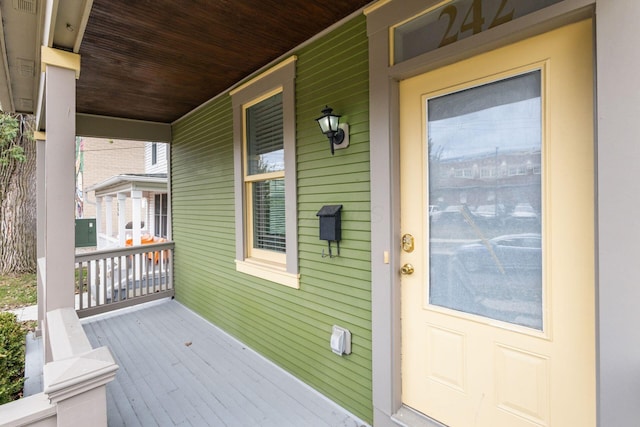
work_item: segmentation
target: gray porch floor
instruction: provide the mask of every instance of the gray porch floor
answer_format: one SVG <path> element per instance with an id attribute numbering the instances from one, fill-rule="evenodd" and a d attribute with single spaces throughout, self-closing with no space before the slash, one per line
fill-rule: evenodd
<path id="1" fill-rule="evenodd" d="M 363 422 L 177 302 L 172 300 L 165 300 L 137 308 L 81 320 L 93 347 L 108 346 L 120 367 L 115 380 L 107 385 L 107 399 L 109 426 L 339 426 L 362 426 Z"/>

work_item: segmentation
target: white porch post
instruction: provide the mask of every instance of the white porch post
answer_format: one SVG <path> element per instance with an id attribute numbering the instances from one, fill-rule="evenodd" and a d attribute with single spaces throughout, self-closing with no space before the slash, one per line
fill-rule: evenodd
<path id="1" fill-rule="evenodd" d="M 171 152 L 170 145 L 166 143 L 165 155 L 166 153 L 167 171 L 167 192 L 165 196 L 167 199 L 167 220 L 166 218 L 167 224 L 166 237 L 168 240 L 172 240 L 172 217 L 171 178 Z"/>
<path id="2" fill-rule="evenodd" d="M 119 247 L 125 247 L 126 245 L 126 194 L 122 193 L 117 193 L 118 207 L 118 229 Z"/>
<path id="3" fill-rule="evenodd" d="M 100 235 L 102 228 L 102 204 L 103 198 L 101 197 L 96 197 L 96 230 L 97 248 L 98 250 L 102 248 L 103 246 L 101 243 Z"/>
<path id="4" fill-rule="evenodd" d="M 136 190 L 131 190 L 132 206 L 132 246 L 137 246 L 141 245 L 141 203 L 142 191 Z M 136 260 L 135 265 L 135 276 L 136 280 L 141 280 L 141 273 L 142 257 L 140 253 L 135 255 Z"/>
<path id="5" fill-rule="evenodd" d="M 105 233 L 108 239 L 113 238 L 113 205 L 112 200 L 113 200 L 112 196 L 105 196 L 105 224 L 106 226 Z"/>
<path id="6" fill-rule="evenodd" d="M 46 161 L 44 174 L 45 190 L 44 202 L 46 206 L 44 224 L 45 233 L 44 252 L 45 256 L 44 269 L 44 311 L 48 312 L 60 308 L 74 307 L 75 225 L 74 216 L 75 160 L 75 115 L 76 71 L 79 66 L 79 55 L 43 47 L 42 56 L 45 63 L 46 141 L 44 148 Z M 45 327 L 45 362 L 51 361 L 49 338 Z"/>
<path id="7" fill-rule="evenodd" d="M 36 141 L 36 201 L 37 206 L 36 210 L 37 218 L 37 260 L 44 259 L 46 255 L 45 240 L 46 232 L 45 228 L 46 224 L 46 206 L 45 175 L 45 145 L 46 135 L 42 132 L 34 132 L 34 138 Z M 44 289 L 44 281 L 41 275 L 42 271 L 38 268 L 37 290 L 38 312 L 38 323 L 36 333 L 38 337 L 42 332 L 44 318 L 46 314 L 45 310 L 46 304 L 46 295 Z"/>
<path id="8" fill-rule="evenodd" d="M 131 190 L 132 206 L 132 242 L 133 246 L 141 245 L 141 205 L 142 191 L 136 190 Z"/>

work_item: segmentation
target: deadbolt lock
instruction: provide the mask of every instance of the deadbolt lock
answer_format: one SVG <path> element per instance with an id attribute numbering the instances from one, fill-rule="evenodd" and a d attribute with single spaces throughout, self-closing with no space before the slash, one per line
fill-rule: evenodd
<path id="1" fill-rule="evenodd" d="M 409 253 L 413 252 L 414 248 L 414 237 L 410 234 L 404 234 L 402 237 L 402 247 L 403 251 Z"/>

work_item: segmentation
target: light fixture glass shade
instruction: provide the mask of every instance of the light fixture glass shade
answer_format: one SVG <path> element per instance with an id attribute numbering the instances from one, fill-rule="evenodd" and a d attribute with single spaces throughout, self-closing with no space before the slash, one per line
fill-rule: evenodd
<path id="1" fill-rule="evenodd" d="M 317 119 L 317 120 L 323 134 L 326 134 L 331 130 L 330 125 L 330 120 L 329 116 L 323 116 Z"/>
<path id="2" fill-rule="evenodd" d="M 333 109 L 327 106 L 322 110 L 323 116 L 316 119 L 324 135 L 331 135 L 338 131 L 338 127 L 339 121 L 340 116 L 332 114 Z"/>
<path id="3" fill-rule="evenodd" d="M 329 127 L 332 132 L 336 132 L 338 129 L 339 117 L 341 116 L 334 115 L 330 115 L 329 117 L 328 115 Z"/>

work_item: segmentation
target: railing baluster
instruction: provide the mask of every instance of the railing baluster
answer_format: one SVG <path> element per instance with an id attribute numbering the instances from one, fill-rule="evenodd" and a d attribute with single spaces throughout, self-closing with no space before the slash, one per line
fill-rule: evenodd
<path id="1" fill-rule="evenodd" d="M 98 261 L 99 273 L 100 281 L 99 279 L 99 284 L 101 288 L 102 304 L 106 304 L 107 302 L 106 276 L 106 270 L 107 272 L 106 264 L 106 260 L 107 259 L 103 258 Z"/>
<path id="2" fill-rule="evenodd" d="M 112 291 L 112 301 L 121 301 L 122 297 L 121 293 L 122 277 L 122 269 L 125 265 L 122 256 L 118 256 L 118 267 L 117 282 L 114 280 Z"/>
<path id="3" fill-rule="evenodd" d="M 135 297 L 135 284 L 134 265 L 135 261 L 134 259 L 134 255 L 130 255 L 127 259 L 127 276 L 126 281 L 127 279 L 127 285 L 125 293 L 125 298 Z"/>
<path id="4" fill-rule="evenodd" d="M 83 271 L 83 264 L 81 261 L 80 263 L 76 263 L 77 275 L 76 273 L 75 284 L 77 289 L 81 289 L 81 285 L 84 278 Z M 83 303 L 82 298 L 79 298 L 79 309 L 83 309 L 84 307 Z"/>
<path id="5" fill-rule="evenodd" d="M 159 272 L 158 267 L 160 266 L 162 256 L 159 256 L 158 260 L 156 263 L 155 256 L 155 252 L 154 254 L 154 259 L 152 265 L 152 271 L 153 289 L 153 293 L 154 293 L 158 291 L 158 282 L 161 278 L 161 274 Z"/>
<path id="6" fill-rule="evenodd" d="M 115 289 L 116 285 L 116 257 L 111 257 L 111 282 L 107 288 L 107 290 L 111 290 L 111 301 L 113 301 L 113 290 Z M 109 295 L 106 295 L 105 304 L 107 304 L 108 303 Z"/>
<path id="7" fill-rule="evenodd" d="M 120 272 L 119 280 L 118 285 L 118 298 L 120 301 L 126 298 L 127 295 L 122 293 L 123 289 L 126 291 L 128 284 L 128 256 L 121 256 Z M 123 287 L 124 282 L 124 288 Z"/>
<path id="8" fill-rule="evenodd" d="M 87 295 L 87 299 L 86 304 L 89 308 L 96 305 L 92 303 L 94 291 L 92 272 L 92 260 L 88 260 L 85 264 L 82 265 L 82 272 L 83 276 L 86 272 L 86 278 L 79 285 L 79 298 L 83 298 L 84 288 L 84 283 L 86 280 Z"/>
<path id="9" fill-rule="evenodd" d="M 149 292 L 149 278 L 150 280 L 149 273 L 149 260 L 148 258 L 150 253 L 153 254 L 153 252 L 148 252 L 144 254 L 142 258 L 143 260 L 144 269 L 145 273 L 145 295 L 150 293 Z"/>
<path id="10" fill-rule="evenodd" d="M 96 277 L 95 260 L 87 261 L 87 304 L 91 306 L 97 306 L 99 299 L 99 289 L 96 284 Z"/>
<path id="11" fill-rule="evenodd" d="M 173 290 L 173 250 L 170 250 L 168 254 L 168 260 L 166 268 L 167 280 L 167 289 L 169 290 Z"/>
<path id="12" fill-rule="evenodd" d="M 141 273 L 140 260 L 140 256 L 139 254 L 135 254 L 134 256 L 133 254 L 133 264 L 134 262 L 133 271 L 133 278 L 134 282 L 133 287 L 134 285 L 133 296 L 135 297 L 139 296 L 138 295 L 137 289 L 141 289 Z"/>

